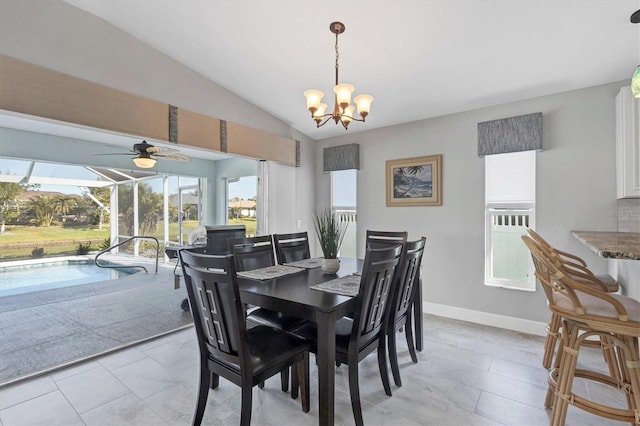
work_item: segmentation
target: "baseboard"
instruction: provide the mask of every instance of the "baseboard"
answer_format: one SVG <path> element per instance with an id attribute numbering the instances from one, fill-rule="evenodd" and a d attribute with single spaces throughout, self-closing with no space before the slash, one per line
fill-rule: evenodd
<path id="1" fill-rule="evenodd" d="M 540 336 L 546 336 L 546 331 L 547 323 L 534 321 L 473 310 L 423 301 L 423 312 L 429 314 L 486 325 L 510 330 Z"/>

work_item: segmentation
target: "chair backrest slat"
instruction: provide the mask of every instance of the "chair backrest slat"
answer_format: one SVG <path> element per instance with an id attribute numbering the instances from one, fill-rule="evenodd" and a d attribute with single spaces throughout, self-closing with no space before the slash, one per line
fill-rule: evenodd
<path id="1" fill-rule="evenodd" d="M 247 271 L 275 265 L 275 260 L 273 243 L 271 234 L 266 236 L 240 238 L 230 238 L 227 240 L 229 248 L 229 252 L 235 256 L 236 271 Z"/>
<path id="2" fill-rule="evenodd" d="M 310 254 L 309 241 L 307 232 L 299 232 L 301 233 L 275 234 L 273 236 L 277 260 L 279 264 L 288 263 L 310 258 Z"/>
<path id="3" fill-rule="evenodd" d="M 351 335 L 356 338 L 359 346 L 365 345 L 369 342 L 378 337 L 385 323 L 388 313 L 388 302 L 393 291 L 394 275 L 402 254 L 403 244 L 399 244 L 378 249 L 367 248 L 365 258 L 359 292 L 357 296 L 357 300 L 353 331 L 357 336 Z"/>
<path id="4" fill-rule="evenodd" d="M 378 231 L 366 230 L 366 248 L 371 248 L 375 249 L 380 248 L 384 248 L 398 244 L 402 244 L 407 242 L 408 234 L 406 231 L 397 232 L 393 231 Z"/>
<path id="5" fill-rule="evenodd" d="M 419 273 L 425 246 L 426 238 L 423 236 L 420 240 L 412 241 L 406 243 L 399 269 L 396 273 L 398 277 L 398 281 L 394 295 L 394 304 L 390 315 L 395 316 L 396 321 L 405 316 L 412 305 L 415 286 L 419 284 L 420 273 Z"/>
<path id="6" fill-rule="evenodd" d="M 212 355 L 222 360 L 239 365 L 247 364 L 243 360 L 246 349 L 246 325 L 244 320 L 245 314 L 240 298 L 233 255 L 215 256 L 181 250 L 179 253 L 195 327 L 202 356 Z"/>

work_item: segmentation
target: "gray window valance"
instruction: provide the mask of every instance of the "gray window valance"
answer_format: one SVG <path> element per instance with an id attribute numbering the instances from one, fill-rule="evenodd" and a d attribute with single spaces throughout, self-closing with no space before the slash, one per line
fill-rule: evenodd
<path id="1" fill-rule="evenodd" d="M 326 172 L 351 169 L 359 169 L 359 144 L 349 144 L 347 145 L 343 145 L 324 148 L 323 153 L 323 171 Z"/>
<path id="2" fill-rule="evenodd" d="M 478 123 L 478 155 L 481 157 L 487 155 L 530 150 L 542 150 L 543 139 L 542 124 L 542 113 L 531 114 L 501 119 Z"/>

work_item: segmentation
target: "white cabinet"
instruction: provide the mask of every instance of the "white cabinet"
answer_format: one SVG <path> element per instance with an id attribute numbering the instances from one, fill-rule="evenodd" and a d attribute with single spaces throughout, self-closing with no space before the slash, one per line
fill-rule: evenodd
<path id="1" fill-rule="evenodd" d="M 616 160 L 617 198 L 633 198 L 640 197 L 640 100 L 633 97 L 630 87 L 622 87 L 616 98 Z"/>

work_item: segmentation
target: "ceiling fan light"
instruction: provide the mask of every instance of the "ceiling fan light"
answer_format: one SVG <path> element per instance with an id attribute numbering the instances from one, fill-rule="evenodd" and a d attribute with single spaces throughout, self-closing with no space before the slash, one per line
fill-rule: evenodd
<path id="1" fill-rule="evenodd" d="M 631 82 L 631 89 L 634 97 L 639 98 L 640 98 L 640 64 L 636 69 L 632 77 Z"/>
<path id="2" fill-rule="evenodd" d="M 358 112 L 363 118 L 369 114 L 371 105 L 373 98 L 372 96 L 365 94 L 355 96 L 354 101 L 356 104 Z"/>
<path id="3" fill-rule="evenodd" d="M 156 164 L 156 160 L 154 158 L 148 157 L 140 156 L 132 159 L 132 160 L 137 167 L 142 168 L 152 168 Z"/>
<path id="4" fill-rule="evenodd" d="M 336 96 L 336 102 L 343 110 L 348 107 L 351 101 L 351 96 L 355 89 L 353 85 L 344 83 L 343 84 L 339 84 L 334 87 L 334 92 Z"/>

